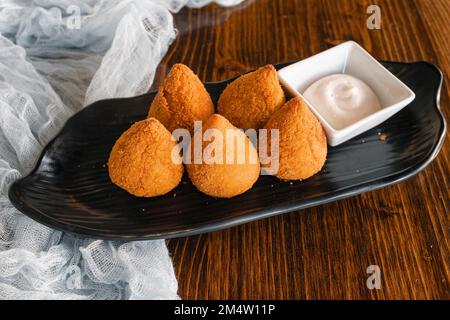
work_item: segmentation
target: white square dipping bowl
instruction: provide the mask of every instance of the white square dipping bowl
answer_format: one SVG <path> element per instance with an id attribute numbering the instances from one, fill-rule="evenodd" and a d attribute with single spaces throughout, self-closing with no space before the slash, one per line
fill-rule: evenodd
<path id="1" fill-rule="evenodd" d="M 415 93 L 383 66 L 356 42 L 349 41 L 306 59 L 290 65 L 278 71 L 279 79 L 292 96 L 301 96 L 323 125 L 330 146 L 336 146 L 374 127 L 383 122 L 412 102 L 415 98 Z M 382 109 L 344 128 L 337 130 L 324 119 L 317 110 L 303 95 L 304 91 L 312 84 L 324 77 L 333 74 L 347 74 L 355 77 L 365 82 L 375 93 L 379 98 Z"/>

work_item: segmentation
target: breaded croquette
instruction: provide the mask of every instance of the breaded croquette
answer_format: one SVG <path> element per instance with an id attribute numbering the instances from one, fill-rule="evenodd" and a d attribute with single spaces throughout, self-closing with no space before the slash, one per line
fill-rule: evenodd
<path id="1" fill-rule="evenodd" d="M 194 154 L 197 151 L 192 138 L 190 145 L 190 151 L 193 156 L 190 163 L 186 164 L 188 174 L 192 182 L 197 189 L 202 192 L 213 197 L 224 198 L 230 198 L 243 193 L 250 189 L 258 179 L 260 171 L 260 164 L 257 152 L 255 148 L 251 142 L 243 132 L 235 127 L 226 119 L 220 115 L 214 113 L 203 126 L 203 134 L 207 136 L 208 132 L 213 134 L 214 138 L 203 139 L 203 143 L 201 153 L 205 154 L 209 150 L 212 158 L 217 157 L 215 162 L 203 156 L 202 163 L 194 164 Z M 227 134 L 234 137 L 231 139 L 227 139 Z M 213 142 L 217 149 L 212 148 Z"/>
<path id="2" fill-rule="evenodd" d="M 279 129 L 279 170 L 276 176 L 283 180 L 300 180 L 309 178 L 321 170 L 325 162 L 327 155 L 327 141 L 325 133 L 319 121 L 300 97 L 296 97 L 287 102 L 283 107 L 276 111 L 265 126 L 266 129 Z M 267 150 L 270 150 L 270 139 L 268 139 L 269 146 Z"/>
<path id="3" fill-rule="evenodd" d="M 108 162 L 108 168 L 110 177 L 113 183 L 129 192 L 131 194 L 142 197 L 152 197 L 165 194 L 173 189 L 180 183 L 183 173 L 183 165 L 179 153 L 172 151 L 178 148 L 171 134 L 159 121 L 154 118 L 149 118 L 145 120 L 137 122 L 121 135 L 114 145 L 111 152 Z"/>
<path id="4" fill-rule="evenodd" d="M 150 107 L 149 116 L 157 119 L 171 132 L 179 128 L 189 129 L 192 134 L 195 120 L 206 121 L 214 112 L 214 106 L 209 94 L 200 80 L 188 67 L 182 64 L 175 64 L 172 68 L 169 74 L 161 86 Z"/>
<path id="5" fill-rule="evenodd" d="M 241 76 L 227 86 L 221 95 L 218 102 L 218 112 L 228 119 L 235 126 L 244 130 L 251 129 L 259 129 L 263 127 L 269 119 L 271 115 L 285 103 L 285 95 L 279 83 L 278 77 L 275 68 L 270 64 L 260 68 L 255 71 Z"/>

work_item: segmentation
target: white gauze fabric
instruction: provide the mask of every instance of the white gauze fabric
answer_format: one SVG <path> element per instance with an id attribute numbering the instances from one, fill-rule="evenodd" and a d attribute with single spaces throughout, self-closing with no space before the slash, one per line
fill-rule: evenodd
<path id="1" fill-rule="evenodd" d="M 137 95 L 146 92 L 152 83 L 156 68 L 176 35 L 171 15 L 185 6 L 199 7 L 214 1 L 178 0 L 9 0 L 0 2 L 0 299 L 177 299 L 177 282 L 165 241 L 118 242 L 89 239 L 56 231 L 35 222 L 17 211 L 10 203 L 7 195 L 10 183 L 31 171 L 43 148 L 57 133 L 69 117 L 86 105 L 99 99 Z M 219 5 L 235 5 L 243 0 L 216 0 Z"/>

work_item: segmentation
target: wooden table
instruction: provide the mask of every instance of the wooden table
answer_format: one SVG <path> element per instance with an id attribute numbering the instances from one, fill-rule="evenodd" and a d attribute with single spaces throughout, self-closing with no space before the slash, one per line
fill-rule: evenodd
<path id="1" fill-rule="evenodd" d="M 185 299 L 450 299 L 450 293 L 450 180 L 450 138 L 449 133 L 439 156 L 426 170 L 408 181 L 388 188 L 314 208 L 282 215 L 213 233 L 168 241 L 179 283 L 179 295 Z M 447 84 L 450 71 L 450 0 L 391 0 L 387 1 L 323 0 L 246 0 L 243 4 L 232 8 L 222 8 L 213 5 L 199 10 L 184 9 L 174 18 L 179 34 L 160 67 L 155 84 L 155 89 L 174 63 L 179 62 L 187 64 L 205 81 L 217 81 L 265 64 L 306 58 L 344 40 L 356 40 L 380 60 L 409 61 L 425 60 L 435 63 L 445 72 Z M 378 4 L 381 9 L 382 24 L 380 30 L 368 30 L 366 22 L 369 15 L 365 12 L 370 4 Z M 368 265 L 378 265 L 381 269 L 381 290 L 369 290 L 366 286 Z M 441 102 L 446 118 L 450 119 L 449 87 L 444 85 Z"/>

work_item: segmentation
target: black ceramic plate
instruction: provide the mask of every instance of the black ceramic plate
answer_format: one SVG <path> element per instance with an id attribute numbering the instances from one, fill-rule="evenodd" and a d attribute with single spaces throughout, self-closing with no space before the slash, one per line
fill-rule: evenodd
<path id="1" fill-rule="evenodd" d="M 109 179 L 106 164 L 111 148 L 118 137 L 134 122 L 145 118 L 155 92 L 132 98 L 105 100 L 94 103 L 71 118 L 59 134 L 44 150 L 35 169 L 26 177 L 15 182 L 10 189 L 9 196 L 16 208 L 37 221 L 54 228 L 98 238 L 113 239 L 149 239 L 178 237 L 212 231 L 279 214 L 322 204 L 394 184 L 413 176 L 425 168 L 438 154 L 444 138 L 446 127 L 444 118 L 439 108 L 439 97 L 443 74 L 434 66 L 423 62 L 407 64 L 385 62 L 385 66 L 409 86 L 416 94 L 416 100 L 393 117 L 379 126 L 337 147 L 329 149 L 328 159 L 322 172 L 303 182 L 284 182 L 272 177 L 262 176 L 250 191 L 231 199 L 215 199 L 202 194 L 193 187 L 186 176 L 178 187 L 167 195 L 148 199 L 134 197 L 112 184 Z M 232 78 L 223 82 L 207 83 L 206 87 L 215 101 Z M 380 141 L 380 134 L 387 134 L 387 140 Z"/>

